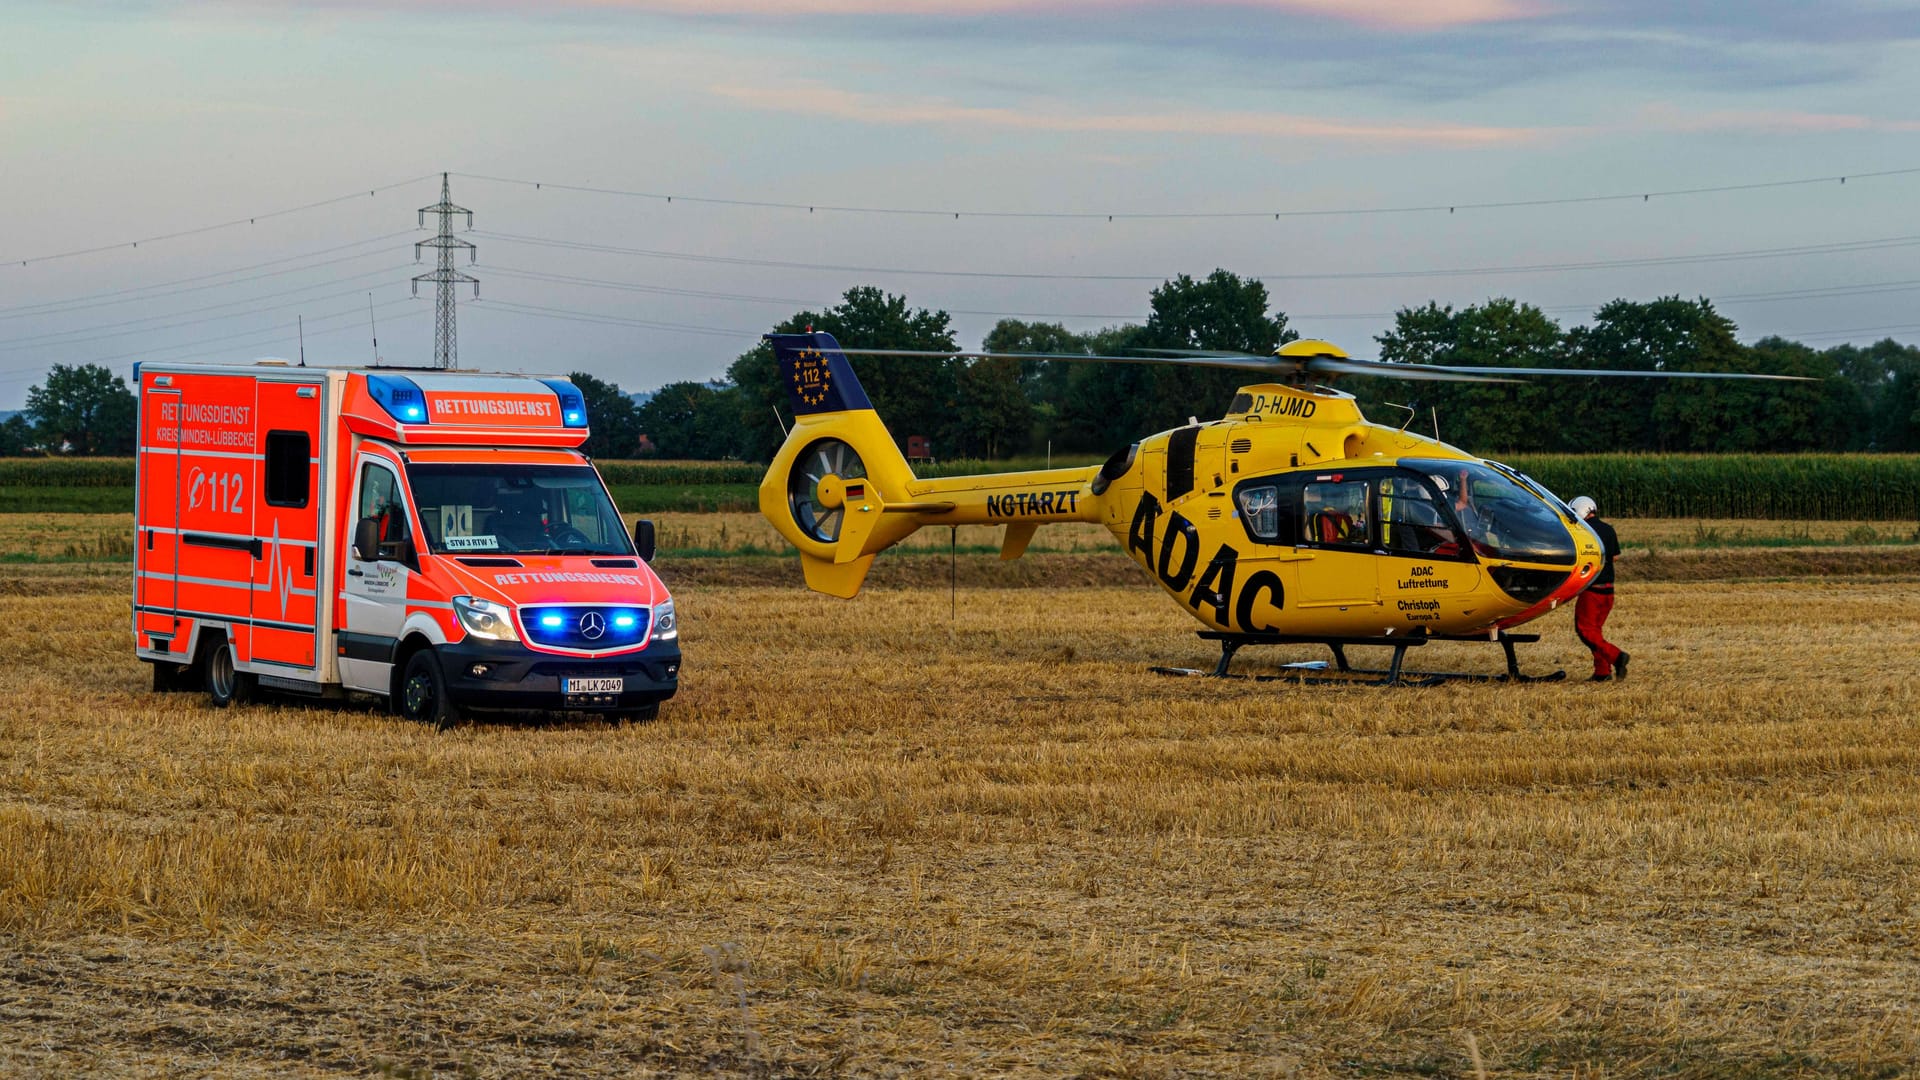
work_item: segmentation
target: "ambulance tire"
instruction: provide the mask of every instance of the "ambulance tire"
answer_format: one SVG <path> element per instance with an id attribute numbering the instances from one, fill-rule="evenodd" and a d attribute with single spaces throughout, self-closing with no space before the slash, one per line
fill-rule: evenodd
<path id="1" fill-rule="evenodd" d="M 152 690 L 156 693 L 167 693 L 199 690 L 204 685 L 204 674 L 194 666 L 178 664 L 165 661 L 149 662 L 152 669 Z"/>
<path id="2" fill-rule="evenodd" d="M 205 663 L 205 686 L 211 705 L 216 708 L 227 708 L 235 704 L 245 704 L 255 697 L 258 683 L 255 674 L 237 671 L 231 642 L 223 639 L 216 643 L 208 654 Z"/>
<path id="3" fill-rule="evenodd" d="M 460 710 L 451 702 L 438 658 L 431 648 L 420 648 L 408 658 L 397 687 L 393 705 L 394 712 L 406 719 L 432 725 L 438 730 L 445 730 L 459 723 L 462 718 Z"/>

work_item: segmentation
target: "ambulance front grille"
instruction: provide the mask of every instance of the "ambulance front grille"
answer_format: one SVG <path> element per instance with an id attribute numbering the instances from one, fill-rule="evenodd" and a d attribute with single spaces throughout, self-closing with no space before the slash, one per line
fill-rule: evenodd
<path id="1" fill-rule="evenodd" d="M 521 622 L 532 644 L 580 650 L 598 650 L 630 648 L 646 641 L 650 630 L 651 610 L 644 606 L 554 605 L 521 608 Z"/>

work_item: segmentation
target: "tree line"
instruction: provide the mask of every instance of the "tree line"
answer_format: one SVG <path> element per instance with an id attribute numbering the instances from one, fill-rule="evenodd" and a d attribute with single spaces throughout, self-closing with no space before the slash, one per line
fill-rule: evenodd
<path id="1" fill-rule="evenodd" d="M 1397 311 L 1393 327 L 1376 338 L 1381 360 L 1439 365 L 1741 372 L 1808 377 L 1805 383 L 1550 376 L 1500 383 L 1455 383 L 1350 377 L 1340 383 L 1376 421 L 1401 423 L 1483 453 L 1920 451 L 1920 349 L 1888 339 L 1864 348 L 1846 345 L 1820 350 L 1774 336 L 1743 346 L 1734 323 L 1706 300 L 1668 297 L 1645 302 L 1617 300 L 1599 309 L 1587 325 L 1566 328 L 1532 305 L 1501 297 L 1458 309 L 1433 303 Z M 1246 372 L 1169 365 L 861 357 L 855 363 L 862 385 L 897 439 L 927 436 L 940 457 L 997 458 L 1043 451 L 1108 453 L 1146 434 L 1222 414 Z M 1147 321 L 1080 333 L 1056 324 L 1001 320 L 984 339 L 981 351 L 1126 356 L 1167 348 L 1265 353 L 1299 337 L 1260 281 L 1217 270 L 1202 280 L 1182 275 L 1152 290 Z M 720 383 L 674 383 L 631 412 L 632 431 L 603 449 L 619 458 L 643 432 L 661 457 L 768 461 L 784 436 L 774 413 L 786 418 L 786 396 L 765 342 L 738 356 Z M 845 347 L 958 350 L 947 313 L 909 307 L 906 298 L 859 286 L 828 311 L 800 311 L 773 331 L 827 330 Z"/>
<path id="2" fill-rule="evenodd" d="M 1741 345 L 1736 326 L 1707 300 L 1673 297 L 1643 302 L 1618 300 L 1599 309 L 1587 325 L 1565 328 L 1536 307 L 1503 297 L 1460 309 L 1434 304 L 1397 311 L 1393 327 L 1376 338 L 1381 360 L 1438 365 L 1742 372 L 1806 376 L 1807 383 L 1556 377 L 1501 383 L 1450 383 L 1353 377 L 1341 383 L 1377 422 L 1400 421 L 1481 453 L 1920 451 L 1920 349 L 1891 341 L 1821 350 L 1776 337 Z M 1156 364 L 861 357 L 855 364 L 863 386 L 896 438 L 925 437 L 938 457 L 999 458 L 1042 451 L 1107 453 L 1146 434 L 1222 414 L 1245 372 Z M 761 341 L 734 360 L 720 382 L 671 382 L 638 406 L 614 383 L 576 371 L 592 423 L 586 452 L 600 458 L 770 459 L 791 419 L 770 346 Z M 1298 337 L 1261 282 L 1218 269 L 1203 280 L 1181 275 L 1152 290 L 1147 320 L 1081 334 L 1058 324 L 1002 319 L 984 339 L 981 351 L 1126 356 L 1171 348 L 1266 353 Z M 126 383 L 99 366 L 54 367 L 44 384 L 29 391 L 26 411 L 0 424 L 0 453 L 124 454 L 132 452 L 134 401 Z M 775 332 L 827 331 L 847 347 L 960 351 L 948 313 L 909 306 L 907 298 L 862 285 L 825 311 L 802 311 L 770 328 Z"/>

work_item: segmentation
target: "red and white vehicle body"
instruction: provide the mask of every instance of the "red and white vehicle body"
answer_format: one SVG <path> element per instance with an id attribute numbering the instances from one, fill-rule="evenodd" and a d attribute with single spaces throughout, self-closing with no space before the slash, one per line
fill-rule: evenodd
<path id="1" fill-rule="evenodd" d="M 319 696 L 350 690 L 386 696 L 403 715 L 445 723 L 460 709 L 570 708 L 645 713 L 676 691 L 680 656 L 671 596 L 645 560 L 653 557 L 652 523 L 640 522 L 630 537 L 592 463 L 577 450 L 588 434 L 583 395 L 566 380 L 428 370 L 308 368 L 270 362 L 253 365 L 147 364 L 140 366 L 133 632 L 139 657 L 154 664 L 157 690 L 203 682 L 218 705 L 261 687 Z"/>

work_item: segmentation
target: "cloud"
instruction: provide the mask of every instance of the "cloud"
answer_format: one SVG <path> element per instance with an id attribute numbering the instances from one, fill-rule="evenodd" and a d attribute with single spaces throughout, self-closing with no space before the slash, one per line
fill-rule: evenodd
<path id="1" fill-rule="evenodd" d="M 1193 109 L 1145 112 L 1079 112 L 1071 110 L 973 106 L 934 101 L 907 102 L 816 85 L 749 86 L 721 83 L 710 88 L 716 95 L 753 108 L 888 125 L 944 125 L 1041 132 L 1140 135 L 1204 135 L 1248 138 L 1321 139 L 1448 146 L 1510 145 L 1536 140 L 1551 133 L 1546 129 L 1443 124 L 1391 123 L 1327 119 L 1283 113 Z"/>
<path id="2" fill-rule="evenodd" d="M 1639 127 L 1679 133 L 1702 133 L 1733 132 L 1775 135 L 1819 134 L 1837 132 L 1920 132 L 1920 121 L 1890 120 L 1849 113 L 1820 113 L 1796 110 L 1750 110 L 1732 109 L 1688 111 L 1665 105 L 1654 105 L 1641 109 Z"/>
<path id="3" fill-rule="evenodd" d="M 1090 20 L 1152 12 L 1189 14 L 1206 9 L 1256 14 L 1295 15 L 1386 30 L 1424 30 L 1541 18 L 1557 10 L 1544 0 L 1192 0 L 1180 5 L 1158 0 L 462 0 L 415 0 L 402 6 L 428 12 L 445 9 L 545 12 L 570 9 L 721 18 L 764 18 L 785 20 L 823 17 L 969 19 L 988 17 L 1082 17 Z M 379 0 L 251 0 L 256 6 L 322 9 L 394 7 Z"/>
<path id="4" fill-rule="evenodd" d="M 856 0 L 589 0 L 595 7 L 675 14 L 754 16 L 902 16 L 939 17 L 1103 15 L 1129 14 L 1166 5 L 1147 0 Z M 1262 13 L 1301 15 L 1386 29 L 1423 29 L 1535 18 L 1549 13 L 1550 7 L 1535 0 L 1194 0 L 1183 9 L 1234 9 Z"/>

